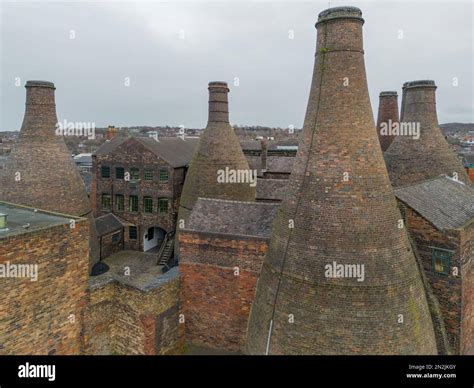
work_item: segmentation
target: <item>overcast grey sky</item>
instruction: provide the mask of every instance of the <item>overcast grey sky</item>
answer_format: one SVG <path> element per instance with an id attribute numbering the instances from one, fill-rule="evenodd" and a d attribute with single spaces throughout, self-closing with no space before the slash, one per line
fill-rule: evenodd
<path id="1" fill-rule="evenodd" d="M 20 128 L 24 112 L 25 82 L 32 79 L 53 81 L 56 85 L 57 112 L 60 120 L 93 122 L 98 126 L 171 125 L 198 128 L 204 127 L 207 119 L 207 83 L 214 80 L 227 81 L 230 87 L 230 117 L 233 124 L 288 127 L 302 125 L 307 102 L 313 66 L 316 37 L 315 23 L 318 13 L 328 7 L 328 1 L 298 1 L 144 2 L 1 2 L 1 77 L 0 130 L 16 130 Z M 365 19 L 364 32 L 365 57 L 372 107 L 376 115 L 379 91 L 397 90 L 400 96 L 403 82 L 419 79 L 434 79 L 437 83 L 438 111 L 440 122 L 474 122 L 473 75 L 473 4 L 470 0 L 461 2 L 401 1 L 331 1 L 330 6 L 353 5 L 361 8 Z M 21 87 L 14 86 L 17 78 L 21 79 Z M 453 86 L 453 76 L 458 78 L 458 86 Z M 131 86 L 125 86 L 127 76 Z"/>

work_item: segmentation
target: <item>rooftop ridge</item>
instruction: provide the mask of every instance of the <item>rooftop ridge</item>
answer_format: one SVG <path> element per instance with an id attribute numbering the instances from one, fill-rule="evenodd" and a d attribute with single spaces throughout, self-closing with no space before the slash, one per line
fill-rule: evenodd
<path id="1" fill-rule="evenodd" d="M 260 202 L 250 201 L 242 201 L 232 200 L 218 199 L 202 197 L 198 197 L 198 200 L 205 201 L 215 202 L 234 203 L 238 203 L 252 205 L 256 205 L 261 206 L 259 205 L 275 206 L 275 204 L 273 203 Z"/>

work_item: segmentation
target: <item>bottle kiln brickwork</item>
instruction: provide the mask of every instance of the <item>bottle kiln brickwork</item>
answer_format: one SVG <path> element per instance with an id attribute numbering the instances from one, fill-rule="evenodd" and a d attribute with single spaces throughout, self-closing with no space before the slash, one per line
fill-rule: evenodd
<path id="1" fill-rule="evenodd" d="M 461 163 L 446 141 L 439 127 L 436 109 L 436 98 L 435 94 L 436 88 L 434 81 L 427 80 L 406 82 L 403 87 L 402 110 L 401 123 L 408 123 L 412 126 L 419 125 L 420 134 L 419 139 L 407 135 L 397 136 L 387 150 L 384 155 L 391 181 L 394 187 L 418 182 L 445 174 L 452 177 L 456 174 L 459 180 L 463 182 L 469 182 L 468 177 Z"/>
<path id="2" fill-rule="evenodd" d="M 386 128 L 390 128 L 390 124 L 394 124 L 399 122 L 398 105 L 398 95 L 396 91 L 382 91 L 379 96 L 379 103 L 377 124 L 378 136 L 382 151 L 385 152 L 393 141 L 395 137 L 389 133 L 382 133 L 382 125 L 386 126 Z"/>
<path id="3" fill-rule="evenodd" d="M 433 326 L 420 275 L 405 229 L 398 226 L 401 218 L 392 190 L 377 137 L 370 104 L 363 55 L 361 10 L 353 7 L 337 7 L 322 12 L 316 25 L 318 32 L 316 57 L 312 84 L 300 146 L 290 180 L 289 192 L 275 219 L 270 245 L 260 276 L 248 326 L 247 354 L 437 354 Z M 334 263 L 346 265 L 365 265 L 365 280 L 360 282 L 354 278 L 327 278 L 325 265 Z"/>
<path id="4" fill-rule="evenodd" d="M 199 197 L 206 198 L 245 201 L 255 201 L 256 189 L 247 183 L 218 183 L 218 171 L 227 169 L 237 171 L 249 171 L 249 165 L 242 151 L 239 140 L 229 122 L 228 99 L 229 90 L 225 82 L 210 82 L 209 87 L 209 110 L 208 123 L 199 141 L 198 148 L 191 162 L 186 177 L 180 201 L 178 220 L 178 229 L 187 225 L 180 225 L 181 220 L 187 221 L 196 201 Z M 179 254 L 178 243 L 174 254 Z"/>
<path id="5" fill-rule="evenodd" d="M 95 228 L 91 210 L 91 205 L 87 196 L 84 184 L 62 137 L 56 134 L 57 117 L 54 93 L 55 87 L 53 83 L 42 81 L 27 81 L 26 86 L 26 109 L 18 143 L 14 146 L 0 183 L 0 200 L 64 214 L 88 218 L 91 225 L 90 254 L 92 266 L 98 258 L 98 249 Z"/>

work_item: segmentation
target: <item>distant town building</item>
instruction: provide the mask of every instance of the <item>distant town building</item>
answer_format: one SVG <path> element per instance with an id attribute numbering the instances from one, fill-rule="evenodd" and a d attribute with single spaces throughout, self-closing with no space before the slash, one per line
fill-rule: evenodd
<path id="1" fill-rule="evenodd" d="M 468 154 L 464 155 L 464 166 L 471 181 L 474 182 L 474 153 L 470 153 L 472 154 Z"/>

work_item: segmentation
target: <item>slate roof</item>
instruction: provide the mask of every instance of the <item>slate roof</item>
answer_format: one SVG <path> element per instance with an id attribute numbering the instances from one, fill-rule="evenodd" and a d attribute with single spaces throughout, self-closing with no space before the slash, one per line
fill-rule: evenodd
<path id="1" fill-rule="evenodd" d="M 246 158 L 248 162 L 249 166 L 251 170 L 257 170 L 258 173 L 260 173 L 261 167 L 261 157 L 259 156 L 250 156 L 246 155 Z"/>
<path id="2" fill-rule="evenodd" d="M 284 173 L 291 173 L 293 165 L 296 159 L 295 157 L 270 156 L 268 156 L 267 159 L 267 172 Z"/>
<path id="3" fill-rule="evenodd" d="M 469 222 L 474 219 L 474 187 L 445 176 L 435 178 L 418 183 L 397 188 L 394 191 L 398 199 L 405 203 L 438 228 L 442 230 L 460 228 Z"/>
<path id="4" fill-rule="evenodd" d="M 243 151 L 261 151 L 261 144 L 260 140 L 244 140 L 239 142 L 241 146 Z"/>
<path id="5" fill-rule="evenodd" d="M 267 156 L 267 167 L 266 171 L 272 173 L 291 173 L 293 165 L 296 159 L 295 157 L 279 156 Z M 257 170 L 259 176 L 261 174 L 261 168 L 262 170 L 261 161 L 261 157 L 257 156 L 245 155 L 251 169 L 253 170 Z"/>
<path id="6" fill-rule="evenodd" d="M 112 212 L 102 216 L 95 219 L 95 222 L 98 236 L 103 236 L 118 230 L 125 226 L 123 222 L 116 216 Z"/>
<path id="7" fill-rule="evenodd" d="M 279 201 L 283 200 L 284 196 L 288 189 L 289 179 L 257 179 L 257 184 L 256 199 L 265 200 L 270 200 Z"/>
<path id="8" fill-rule="evenodd" d="M 273 219 L 280 204 L 251 202 L 232 201 L 215 199 L 198 198 L 189 219 L 187 229 L 202 232 L 226 234 L 236 236 L 248 236 L 266 238 L 270 238 Z"/>
<path id="9" fill-rule="evenodd" d="M 157 142 L 154 138 L 148 137 L 120 137 L 118 136 L 113 139 L 102 144 L 100 148 L 95 153 L 95 155 L 102 156 L 110 154 L 117 147 L 128 140 L 133 138 L 142 144 L 160 158 L 164 160 L 173 167 L 180 167 L 188 165 L 192 158 L 197 148 L 199 138 L 186 138 L 184 139 L 176 137 L 166 137 L 160 138 Z"/>

